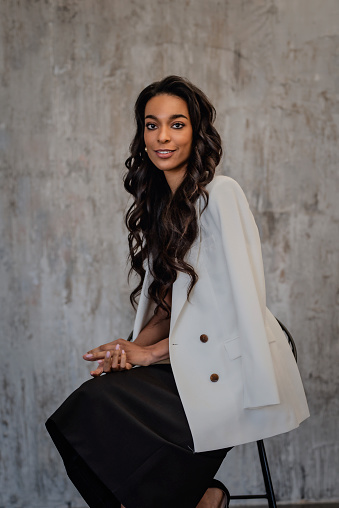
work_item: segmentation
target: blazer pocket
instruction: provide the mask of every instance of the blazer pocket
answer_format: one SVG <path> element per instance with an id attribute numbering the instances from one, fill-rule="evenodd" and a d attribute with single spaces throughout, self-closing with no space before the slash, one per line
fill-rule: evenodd
<path id="1" fill-rule="evenodd" d="M 231 361 L 241 356 L 240 339 L 240 337 L 234 337 L 236 338 L 229 339 L 224 342 L 224 346 Z"/>

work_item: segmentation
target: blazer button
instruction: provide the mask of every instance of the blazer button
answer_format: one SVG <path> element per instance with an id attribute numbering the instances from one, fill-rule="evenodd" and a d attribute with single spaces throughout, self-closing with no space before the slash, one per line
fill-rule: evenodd
<path id="1" fill-rule="evenodd" d="M 213 373 L 212 375 L 211 373 L 210 380 L 213 382 L 217 382 L 219 379 L 219 375 L 215 373 Z"/>
<path id="2" fill-rule="evenodd" d="M 200 337 L 200 341 L 204 343 L 206 343 L 208 340 L 208 336 L 206 334 L 202 334 Z"/>

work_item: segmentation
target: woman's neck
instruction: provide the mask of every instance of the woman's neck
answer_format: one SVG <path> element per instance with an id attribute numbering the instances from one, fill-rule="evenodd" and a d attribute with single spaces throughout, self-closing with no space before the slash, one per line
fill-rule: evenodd
<path id="1" fill-rule="evenodd" d="M 177 171 L 174 170 L 164 171 L 164 175 L 173 195 L 176 191 L 183 181 L 186 173 L 186 169 L 185 167 L 184 171 L 181 169 Z"/>

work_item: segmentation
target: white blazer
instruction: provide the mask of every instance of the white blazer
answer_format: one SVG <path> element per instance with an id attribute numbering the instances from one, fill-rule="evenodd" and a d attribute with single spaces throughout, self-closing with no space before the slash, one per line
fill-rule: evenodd
<path id="1" fill-rule="evenodd" d="M 180 272 L 173 285 L 169 343 L 170 347 L 170 359 L 176 383 L 193 437 L 195 451 L 200 452 L 233 446 L 283 433 L 297 427 L 309 414 L 306 398 L 297 366 L 286 338 L 275 318 L 266 307 L 265 284 L 260 241 L 257 227 L 245 196 L 237 182 L 226 176 L 216 176 L 208 186 L 209 204 L 200 216 L 200 234 L 190 249 L 187 260 L 194 268 L 199 278 L 187 301 L 187 288 L 190 277 Z M 148 296 L 148 290 L 152 277 L 147 266 L 132 338 L 136 338 L 153 314 L 155 305 Z"/>

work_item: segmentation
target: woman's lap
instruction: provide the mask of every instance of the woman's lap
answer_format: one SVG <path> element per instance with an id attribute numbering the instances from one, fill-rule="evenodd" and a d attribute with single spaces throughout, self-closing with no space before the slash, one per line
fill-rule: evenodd
<path id="1" fill-rule="evenodd" d="M 159 365 L 148 367 L 140 367 L 127 371 L 113 373 L 93 379 L 85 383 L 69 397 L 47 422 L 47 427 L 56 442 L 56 435 L 62 436 L 61 440 L 68 445 L 68 463 L 73 464 L 83 461 L 88 478 L 89 471 L 93 472 L 93 485 L 98 480 L 103 486 L 102 498 L 106 496 L 108 491 L 112 493 L 112 508 L 116 501 L 113 494 L 128 508 L 177 507 L 194 507 L 200 499 L 226 454 L 226 450 L 221 450 L 196 454 L 192 452 L 193 445 L 192 438 L 185 414 L 176 387 L 170 365 Z M 92 507 L 105 507 L 105 504 L 88 504 Z M 66 466 L 65 454 L 58 447 Z M 84 483 L 91 489 L 89 479 Z"/>

